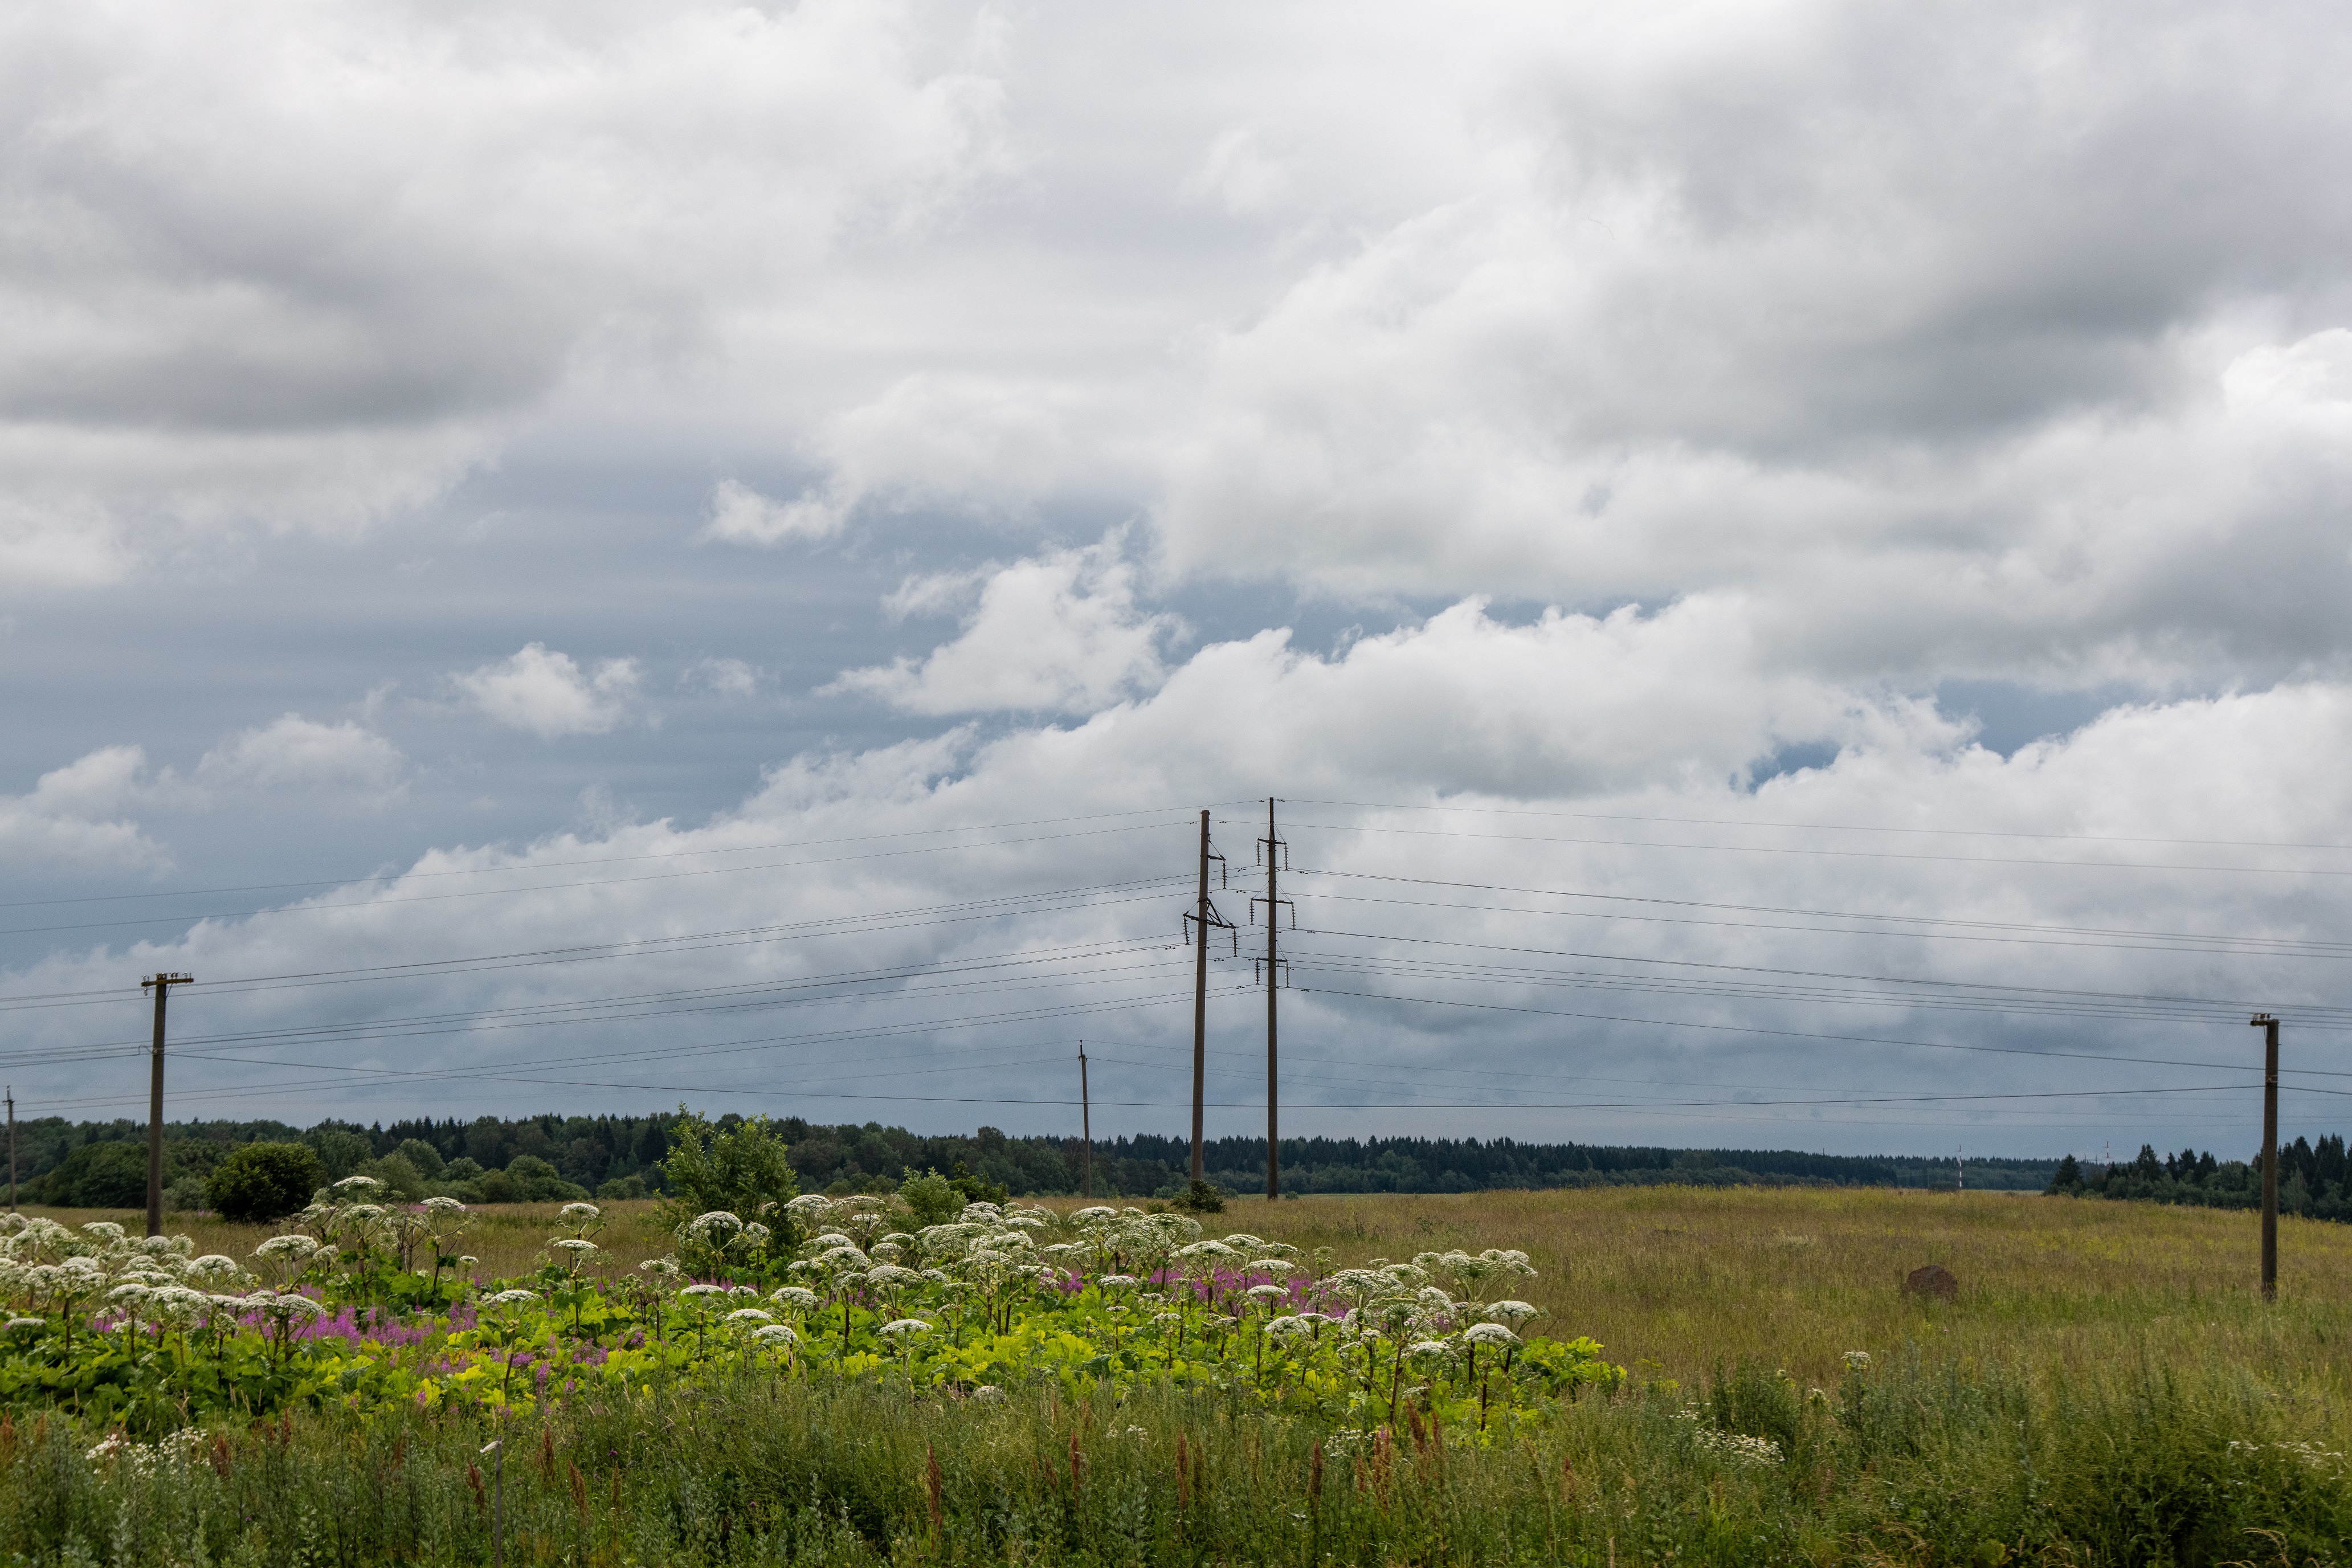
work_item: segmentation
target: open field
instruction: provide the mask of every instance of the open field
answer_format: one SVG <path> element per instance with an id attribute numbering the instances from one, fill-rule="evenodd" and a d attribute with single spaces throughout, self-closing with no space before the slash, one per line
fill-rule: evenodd
<path id="1" fill-rule="evenodd" d="M 1597 1337 L 1633 1376 L 1488 1414 L 1462 1383 L 1443 1431 L 1426 1394 L 1348 1404 L 1346 1381 L 1170 1378 L 1158 1357 L 913 1384 L 896 1352 L 854 1361 L 818 1348 L 793 1367 L 672 1320 L 656 1356 L 541 1319 L 518 1344 L 568 1369 L 533 1402 L 368 1396 L 383 1376 L 423 1376 L 450 1349 L 399 1340 L 257 1420 L 242 1405 L 148 1421 L 144 1432 L 203 1426 L 152 1447 L 110 1448 L 110 1421 L 23 1397 L 0 1426 L 0 1554 L 22 1562 L 486 1563 L 503 1528 L 508 1562 L 557 1563 L 1244 1563 L 1665 1564 L 2339 1564 L 2352 1562 L 2352 1439 L 2343 1351 L 2352 1340 L 2352 1226 L 2284 1223 L 2282 1301 L 2256 1300 L 2252 1215 L 2079 1200 L 1865 1190 L 1648 1188 L 1235 1203 L 1208 1226 L 1332 1250 L 1339 1266 L 1445 1248 L 1524 1247 L 1541 1275 L 1509 1287 L 1549 1313 L 1536 1332 Z M 465 1242 L 486 1280 L 534 1268 L 553 1205 L 482 1210 Z M 608 1205 L 613 1273 L 668 1249 L 648 1204 Z M 1932 1261 L 1959 1276 L 1957 1302 L 1906 1300 L 1902 1275 Z M 184 1225 L 202 1250 L 249 1255 L 264 1228 Z M 607 1352 L 651 1369 L 635 1384 L 587 1374 Z M 820 1313 L 802 1331 L 829 1341 L 835 1318 Z M 483 1445 L 504 1441 L 503 1483 Z"/>
<path id="2" fill-rule="evenodd" d="M 2282 1219 L 2280 1303 L 2264 1309 L 2256 1293 L 2258 1219 L 2252 1214 L 2033 1196 L 1862 1189 L 1660 1187 L 1450 1195 L 1311 1197 L 1276 1205 L 1243 1198 L 1207 1221 L 1210 1234 L 1244 1229 L 1302 1247 L 1331 1247 L 1341 1266 L 1452 1247 L 1519 1247 L 1541 1272 L 1518 1292 L 1549 1313 L 1545 1332 L 1595 1337 L 1629 1369 L 1691 1383 L 1720 1363 L 1768 1363 L 1811 1384 L 1833 1385 L 1844 1351 L 1885 1355 L 1913 1344 L 1933 1363 L 2000 1362 L 2045 1372 L 2147 1356 L 2167 1363 L 2253 1367 L 2340 1401 L 2352 1395 L 2352 1226 Z M 523 1275 L 535 1266 L 557 1205 L 482 1207 L 464 1243 L 486 1279 Z M 604 1205 L 613 1225 L 601 1238 L 620 1269 L 671 1249 L 648 1202 Z M 190 1233 L 199 1249 L 245 1257 L 271 1231 L 177 1215 L 166 1229 Z M 1906 1272 L 1933 1261 L 1958 1276 L 1963 1294 L 1952 1305 L 1906 1300 L 1897 1288 Z M 33 1209 L 72 1224 L 103 1217 L 140 1228 L 137 1214 Z M 1082 1200 L 1043 1200 L 1066 1212 Z"/>

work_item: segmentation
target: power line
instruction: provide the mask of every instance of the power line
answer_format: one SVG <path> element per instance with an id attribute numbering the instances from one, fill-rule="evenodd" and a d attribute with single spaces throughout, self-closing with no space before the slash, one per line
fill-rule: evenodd
<path id="1" fill-rule="evenodd" d="M 45 933 L 235 919 L 254 919 L 298 914 L 360 913 L 402 905 L 622 886 L 647 882 L 680 880 L 776 869 L 788 869 L 922 855 L 969 852 L 1144 830 L 1167 824 L 1149 823 L 1018 838 L 989 840 L 970 844 L 943 845 L 721 868 L 464 891 L 383 898 L 337 904 L 294 904 L 240 910 L 162 916 L 18 928 L 0 928 L 0 936 Z"/>
<path id="2" fill-rule="evenodd" d="M 1890 926 L 1957 927 L 1957 931 L 1923 930 L 1857 931 L 1839 927 L 1790 926 L 1751 921 L 1707 921 L 1681 917 L 1630 914 L 1619 910 L 1541 910 L 1485 904 L 1332 894 L 1319 896 L 1345 901 L 1392 904 L 1408 907 L 1766 931 L 1822 935 L 1912 937 L 1923 940 L 1958 940 L 2124 952 L 2203 952 L 2232 956 L 2352 958 L 2352 942 L 2319 939 L 2252 937 L 2209 933 L 2185 933 L 1807 909 L 1495 884 L 1313 868 L 1296 874 L 1609 903 L 1779 915 L 1821 920 L 1880 922 Z M 2116 942 L 2053 942 L 2055 937 L 2121 938 Z"/>
<path id="3" fill-rule="evenodd" d="M 1129 893 L 1129 897 L 1098 900 L 1096 907 L 1145 901 L 1158 890 L 1179 883 L 1180 879 L 1157 878 L 1041 891 L 828 919 L 695 932 L 609 943 L 591 943 L 369 966 L 234 978 L 208 989 L 211 995 L 466 973 L 668 953 L 835 935 L 844 936 L 1036 913 L 1066 913 L 1074 907 L 1064 900 L 1104 893 Z M 121 1001 L 121 990 L 110 987 L 100 990 L 0 995 L 0 1011 L 26 1006 L 90 1005 Z"/>
<path id="4" fill-rule="evenodd" d="M 699 857 L 880 841 L 885 839 L 990 831 L 1137 816 L 1157 816 L 1178 807 L 1168 806 L 923 829 L 908 829 L 888 833 L 730 846 L 701 849 L 670 849 L 633 856 L 603 857 L 496 867 L 461 868 L 432 871 L 415 869 L 322 878 L 277 883 L 230 885 L 199 889 L 162 889 L 111 895 L 79 895 L 37 900 L 0 900 L 0 909 L 215 895 L 235 892 L 289 890 L 300 888 L 345 886 L 369 882 L 427 879 Z"/>

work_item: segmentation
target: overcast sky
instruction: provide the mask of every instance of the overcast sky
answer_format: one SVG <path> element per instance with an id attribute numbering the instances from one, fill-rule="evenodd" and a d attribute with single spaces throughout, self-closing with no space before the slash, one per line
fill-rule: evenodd
<path id="1" fill-rule="evenodd" d="M 2286 1016 L 2290 1134 L 2352 1123 L 2352 18 L 2298 4 L 1486 5 L 348 5 L 18 7 L 0 18 L 0 999 L 20 1115 L 144 1116 L 142 974 L 177 969 L 172 1113 L 297 1120 L 696 1107 L 954 1129 L 1076 1131 L 1076 1042 L 1088 1042 L 1097 1132 L 1184 1129 L 1192 963 L 1181 943 L 1202 806 L 1232 869 L 1210 1012 L 1212 1132 L 1264 1131 L 1263 800 L 1288 840 L 1284 1129 L 1938 1153 L 2254 1147 L 2261 1006 Z"/>

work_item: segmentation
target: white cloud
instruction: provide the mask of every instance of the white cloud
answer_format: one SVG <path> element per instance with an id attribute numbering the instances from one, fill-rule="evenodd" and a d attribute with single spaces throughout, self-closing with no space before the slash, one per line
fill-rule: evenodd
<path id="1" fill-rule="evenodd" d="M 1294 197 L 1293 182 L 1278 159 L 1267 155 L 1255 134 L 1247 130 L 1233 130 L 1219 135 L 1179 189 L 1190 199 L 1216 201 L 1235 216 L 1256 216 L 1286 208 Z"/>
<path id="2" fill-rule="evenodd" d="M 407 761 L 390 741 L 356 722 L 320 723 L 289 712 L 268 725 L 248 730 L 224 742 L 202 757 L 194 773 L 198 784 L 214 788 L 336 788 L 375 798 L 397 790 Z"/>
<path id="3" fill-rule="evenodd" d="M 1085 713 L 1158 686 L 1165 676 L 1160 647 L 1182 629 L 1172 615 L 1145 613 L 1136 604 L 1135 568 L 1120 555 L 1123 542 L 1116 535 L 1092 547 L 1057 552 L 1004 567 L 911 579 L 886 602 L 895 615 L 934 613 L 976 593 L 977 599 L 958 637 L 918 661 L 902 657 L 887 666 L 844 671 L 824 692 L 871 695 L 908 711 L 938 714 L 999 710 Z"/>
<path id="4" fill-rule="evenodd" d="M 145 751 L 137 745 L 114 745 L 90 752 L 73 763 L 41 775 L 29 795 L 0 797 L 0 852 L 25 858 L 107 868 L 159 865 L 165 858 L 162 848 L 145 837 L 138 824 L 117 814 L 147 796 Z"/>
<path id="5" fill-rule="evenodd" d="M 52 526 L 113 539 L 129 555 L 251 528 L 342 531 L 434 497 L 566 386 L 601 387 L 711 358 L 744 316 L 820 283 L 839 247 L 920 236 L 1003 162 L 998 88 L 961 63 L 979 45 L 935 38 L 906 7 L 820 2 L 781 10 L 625 4 L 593 12 L 454 18 L 429 6 L 332 5 L 268 20 L 211 5 L 144 19 L 109 5 L 7 24 L 6 57 L 24 63 L 4 98 L 14 242 L 0 289 L 0 473 Z"/>
<path id="6" fill-rule="evenodd" d="M 2221 1081 L 2227 1072 L 1941 1051 L 1901 1039 L 2207 1059 L 2242 1047 L 2242 1012 L 2200 1020 L 2094 1001 L 2155 992 L 2279 1007 L 2326 1003 L 2328 961 L 2044 932 L 2047 924 L 2331 942 L 2351 896 L 2340 855 L 2205 842 L 2218 835 L 2289 846 L 2352 843 L 2352 687 L 2315 681 L 2217 699 L 2135 705 L 2004 760 L 1903 705 L 1790 687 L 1745 691 L 1736 613 L 1703 606 L 1506 626 L 1468 605 L 1328 658 L 1292 652 L 1278 634 L 1202 650 L 1154 694 L 1073 727 L 946 735 L 790 761 L 738 808 L 698 828 L 610 817 L 520 850 L 436 850 L 404 878 L 333 890 L 284 917 L 207 922 L 176 942 L 52 958 L 13 975 L 10 990 L 69 990 L 135 963 L 254 974 L 509 951 L 519 930 L 552 948 L 637 932 L 738 932 L 617 970 L 511 968 L 415 979 L 379 998 L 252 994 L 215 1003 L 221 1029 L 506 1007 L 725 986 L 725 1015 L 666 1014 L 655 1029 L 567 1010 L 560 1040 L 527 1028 L 337 1048 L 343 1072 L 470 1072 L 469 1092 L 546 1101 L 551 1080 L 579 1079 L 566 1103 L 641 1104 L 658 1091 L 709 1104 L 959 1126 L 973 1114 L 958 1093 L 1058 1099 L 1063 1052 L 1037 1066 L 1039 1038 L 1104 1029 L 1126 1099 L 1165 1108 L 1112 1111 L 1121 1129 L 1174 1127 L 1189 1058 L 1189 958 L 1167 934 L 1191 896 L 1192 805 L 1218 804 L 1218 842 L 1239 861 L 1227 905 L 1244 913 L 1258 779 L 1277 779 L 1300 918 L 1284 1022 L 1286 1122 L 1302 1131 L 1454 1131 L 1529 1137 L 1879 1148 L 1936 1135 L 2032 1151 L 2110 1131 L 2242 1148 L 2260 1108 L 2257 1079 L 2225 1096 L 1785 1110 L 1753 1102 L 1790 1097 L 2156 1088 Z M 1243 963 L 1214 970 L 1211 1100 L 1249 1102 L 1258 1009 Z M 1724 760 L 1801 736 L 1839 744 L 1836 762 L 1746 788 Z M 191 1091 L 259 1087 L 303 1051 L 263 1047 L 208 1066 Z M 458 872 L 535 868 L 561 873 L 547 889 L 450 900 Z M 1316 1110 L 1319 1100 L 1499 1099 L 1495 1112 Z M 2045 999 L 1993 1017 L 1961 1008 L 1971 986 L 2049 986 Z M 1717 684 L 1731 733 L 1672 710 L 1679 694 Z M 137 769 L 90 765 L 77 799 L 104 799 Z M 919 977 L 849 995 L 838 977 L 873 968 Z M 367 1081 L 355 1094 L 425 1094 L 431 1078 Z M 67 1038 L 71 1021 L 33 1016 L 25 1046 Z M 781 876 L 800 921 L 768 940 Z M 919 974 L 961 960 L 979 965 L 937 992 Z M 1212 1133 L 1247 1125 L 1247 1110 L 1212 1110 Z M 971 918 L 943 918 L 961 900 L 999 900 Z M 2315 1115 L 2290 1096 L 2290 1131 Z M 855 1095 L 943 1096 L 937 1106 Z"/>
<path id="7" fill-rule="evenodd" d="M 493 721 L 546 738 L 607 732 L 623 721 L 640 679 L 635 659 L 624 658 L 604 659 L 587 672 L 570 656 L 533 641 L 506 660 L 454 677 L 457 687 Z"/>
<path id="8" fill-rule="evenodd" d="M 683 680 L 727 697 L 746 698 L 756 695 L 764 678 L 763 672 L 745 660 L 730 658 L 706 658 L 690 668 Z"/>
<path id="9" fill-rule="evenodd" d="M 789 502 L 773 501 L 730 479 L 715 487 L 707 535 L 738 543 L 773 544 L 795 538 L 815 540 L 835 536 L 862 506 L 903 510 L 932 507 L 996 515 L 1020 513 L 1063 479 L 1071 453 L 1064 418 L 1073 396 L 1067 389 L 976 377 L 925 374 L 903 379 L 871 402 L 829 417 L 815 440 L 828 476 Z"/>
<path id="10" fill-rule="evenodd" d="M 823 540 L 839 532 L 846 521 L 846 509 L 831 503 L 822 496 L 808 496 L 785 503 L 774 501 L 734 479 L 725 479 L 714 486 L 706 533 L 710 538 L 736 543 L 772 545 L 793 539 Z"/>
<path id="11" fill-rule="evenodd" d="M 1527 945 L 1551 917 L 1343 902 L 1307 868 L 1985 920 L 2322 934 L 2342 925 L 2327 849 L 2309 875 L 2033 868 L 2046 843 L 1874 838 L 1769 823 L 2347 840 L 2347 678 L 2352 678 L 2352 21 L 2285 0 L 2186 10 L 1788 3 L 1215 9 L 621 3 L 587 12 L 313 5 L 263 20 L 204 0 L 159 22 L 102 1 L 0 20 L 0 578 L 26 595 L 15 647 L 36 648 L 44 594 L 189 568 L 299 594 L 338 568 L 272 532 L 353 539 L 509 454 L 497 527 L 580 530 L 595 590 L 635 602 L 663 646 L 727 647 L 779 671 L 849 669 L 833 689 L 877 700 L 854 713 L 779 694 L 751 799 L 727 800 L 714 751 L 616 737 L 624 761 L 672 770 L 639 823 L 557 756 L 439 815 L 417 770 L 406 843 L 527 839 L 536 823 L 581 826 L 514 855 L 451 849 L 420 870 L 692 852 L 696 879 L 468 901 L 392 902 L 205 929 L 157 961 L 327 966 L 352 947 L 422 956 L 773 920 L 775 879 L 699 872 L 754 846 L 906 832 L 926 847 L 976 824 L 1269 792 L 1296 800 L 1307 935 L 1383 933 L 1348 984 L 1304 990 L 1299 1038 L 1416 1073 L 1660 1062 L 1693 1081 L 1962 1082 L 1938 1058 L 1675 1046 L 1664 1033 L 1349 1002 L 1341 989 L 1468 983 L 1444 940 Z M 1633 920 L 1584 924 L 1590 951 L 1845 973 L 2326 1001 L 2324 971 L 2269 957 L 1918 942 Z M 137 855 L 139 810 L 209 804 L 300 760 L 358 778 L 363 737 L 232 738 L 183 777 L 130 752 L 67 769 L 5 807 L 10 842 Z M 1190 852 L 1097 828 L 789 873 L 826 914 L 1155 876 Z M 583 665 L 541 645 L 457 679 L 469 707 L 541 735 L 619 728 L 646 699 L 628 660 Z M 1973 748 L 1920 694 L 1969 679 L 2124 690 L 2136 700 L 2058 741 L 2002 756 Z M 1808 994 L 1669 999 L 1726 1024 L 2121 1039 L 2098 1017 L 1997 1019 Z M 959 952 L 960 936 L 815 937 L 679 961 L 677 983 L 748 984 Z M 479 572 L 481 614 L 543 594 L 545 556 L 437 517 L 436 570 Z M 1150 954 L 1169 908 L 986 927 L 1005 945 L 1131 938 Z M 625 498 L 682 493 L 709 539 L 835 545 L 819 561 L 677 549 L 677 522 Z M 299 700 L 205 668 L 217 734 Z M 885 663 L 843 596 L 939 618 Z M 1546 1005 L 1570 986 L 1493 962 L 1491 995 Z M 531 1001 L 530 976 L 450 983 L 440 1004 Z M 317 616 L 268 621 L 275 669 L 301 668 Z M 1399 626 L 1324 654 L 1275 624 Z M 347 688 L 450 663 L 431 636 Z M 1600 1109 L 1532 1118 L 1524 1131 L 1606 1136 Z M 754 676 L 722 660 L 687 672 L 693 689 L 740 694 Z M 1218 640 L 1180 658 L 1171 592 Z M 1439 810 L 1346 816 L 1307 800 L 1391 800 Z M 784 725 L 855 725 L 837 753 Z"/>

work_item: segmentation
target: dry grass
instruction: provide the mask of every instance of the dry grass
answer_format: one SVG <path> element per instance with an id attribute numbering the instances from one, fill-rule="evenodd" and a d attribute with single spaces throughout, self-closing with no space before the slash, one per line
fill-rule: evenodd
<path id="1" fill-rule="evenodd" d="M 1230 1205 L 1223 1221 L 1302 1246 L 1331 1245 L 1344 1261 L 1454 1247 L 1525 1248 L 1542 1274 L 1523 1294 L 1551 1313 L 1548 1331 L 1591 1333 L 1629 1367 L 1649 1363 L 1683 1380 L 1747 1358 L 1781 1366 L 1804 1382 L 1832 1386 L 1845 1350 L 1891 1353 L 1916 1344 L 1930 1361 L 2000 1362 L 2036 1369 L 2090 1368 L 2145 1358 L 2162 1364 L 2247 1365 L 2271 1379 L 2339 1398 L 2352 1390 L 2352 1226 L 2281 1221 L 2281 1305 L 2265 1309 L 2257 1296 L 2258 1220 L 2251 1214 L 2021 1195 L 1858 1190 L 1651 1188 L 1557 1193 L 1311 1199 L 1269 1206 L 1253 1200 Z M 1949 1305 L 1904 1297 L 1902 1277 L 1927 1262 L 1948 1267 L 1960 1280 L 1960 1298 Z"/>
<path id="2" fill-rule="evenodd" d="M 1210 1230 L 1247 1230 L 1307 1248 L 1329 1245 L 1343 1264 L 1454 1247 L 1525 1248 L 1542 1274 L 1517 1292 L 1549 1312 L 1548 1332 L 1591 1334 L 1622 1363 L 1690 1382 L 1722 1363 L 1761 1360 L 1811 1384 L 1834 1384 L 1843 1352 L 1860 1348 L 1881 1357 L 1915 1345 L 1929 1362 L 2000 1363 L 2045 1372 L 2150 1364 L 2248 1367 L 2274 1385 L 2342 1402 L 2352 1385 L 2352 1226 L 2281 1221 L 2281 1304 L 2265 1309 L 2256 1295 L 2257 1220 L 2250 1214 L 1990 1194 L 1656 1187 L 1573 1192 L 1311 1198 L 1273 1205 L 1241 1199 Z M 531 1268 L 558 1205 L 485 1207 L 463 1245 L 492 1277 Z M 623 1268 L 669 1248 L 647 1202 L 604 1205 L 613 1225 L 602 1239 Z M 175 1216 L 202 1249 L 245 1257 L 269 1230 Z M 1922 1302 L 1901 1295 L 1902 1276 L 1929 1261 L 1949 1268 L 1962 1283 L 1957 1303 Z M 68 1224 L 102 1216 L 139 1228 L 138 1215 L 50 1210 Z"/>

